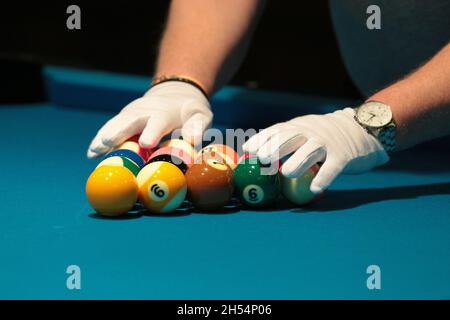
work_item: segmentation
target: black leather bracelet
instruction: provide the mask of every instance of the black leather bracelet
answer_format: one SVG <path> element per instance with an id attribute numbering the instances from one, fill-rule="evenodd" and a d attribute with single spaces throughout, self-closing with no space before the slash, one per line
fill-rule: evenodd
<path id="1" fill-rule="evenodd" d="M 163 76 L 157 77 L 152 80 L 151 87 L 152 88 L 162 83 L 172 81 L 177 81 L 187 83 L 192 85 L 201 91 L 204 96 L 209 100 L 208 94 L 206 92 L 202 85 L 201 85 L 196 81 L 191 78 L 184 76 L 172 75 L 170 76 Z"/>

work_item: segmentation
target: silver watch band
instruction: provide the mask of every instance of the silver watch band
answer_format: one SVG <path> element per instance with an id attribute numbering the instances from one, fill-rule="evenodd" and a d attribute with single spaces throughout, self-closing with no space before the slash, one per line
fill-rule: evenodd
<path id="1" fill-rule="evenodd" d="M 396 147 L 396 126 L 394 125 L 389 125 L 386 127 L 382 128 L 377 135 L 374 136 L 380 141 L 380 142 L 388 153 L 395 151 Z"/>

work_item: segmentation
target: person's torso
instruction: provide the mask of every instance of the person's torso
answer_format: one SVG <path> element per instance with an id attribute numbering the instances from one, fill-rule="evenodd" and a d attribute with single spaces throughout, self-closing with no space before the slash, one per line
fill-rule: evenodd
<path id="1" fill-rule="evenodd" d="M 421 65 L 429 59 L 450 41 L 450 0 L 435 0 L 431 1 L 419 0 L 380 0 L 376 1 L 366 0 L 330 0 L 330 10 L 342 56 L 348 71 L 355 84 L 363 94 L 367 96 L 401 78 Z M 370 5 L 378 5 L 381 10 L 381 30 L 369 30 L 366 25 L 366 21 L 369 16 L 366 11 Z"/>

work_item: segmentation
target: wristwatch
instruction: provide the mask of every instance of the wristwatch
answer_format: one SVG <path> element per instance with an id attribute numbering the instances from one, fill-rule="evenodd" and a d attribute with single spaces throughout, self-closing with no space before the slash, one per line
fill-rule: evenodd
<path id="1" fill-rule="evenodd" d="M 390 106 L 381 102 L 375 101 L 368 101 L 355 109 L 355 120 L 370 134 L 377 138 L 387 152 L 389 153 L 394 151 L 396 147 L 396 126 Z"/>

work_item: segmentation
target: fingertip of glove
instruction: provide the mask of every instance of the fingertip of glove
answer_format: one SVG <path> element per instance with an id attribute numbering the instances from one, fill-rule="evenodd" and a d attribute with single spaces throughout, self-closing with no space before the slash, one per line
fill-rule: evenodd
<path id="1" fill-rule="evenodd" d="M 278 160 L 277 155 L 273 153 L 271 153 L 266 149 L 263 148 L 259 150 L 256 153 L 259 159 L 262 164 L 267 165 L 272 163 Z M 252 153 L 252 151 L 250 148 L 249 152 Z"/>
<path id="2" fill-rule="evenodd" d="M 87 152 L 87 154 L 86 154 L 88 159 L 92 159 L 97 158 L 101 155 L 100 154 L 92 151 L 92 150 L 89 149 Z"/>
<path id="3" fill-rule="evenodd" d="M 315 194 L 319 194 L 323 192 L 326 189 L 320 185 L 316 183 L 312 183 L 310 187 L 310 191 Z"/>
<path id="4" fill-rule="evenodd" d="M 247 142 L 246 144 L 245 142 L 242 146 L 242 150 L 245 152 L 250 153 L 248 146 Z"/>
<path id="5" fill-rule="evenodd" d="M 160 142 L 154 139 L 149 140 L 145 139 L 139 139 L 139 145 L 143 148 L 148 149 L 152 149 L 156 147 L 158 144 Z"/>
<path id="6" fill-rule="evenodd" d="M 264 165 L 267 165 L 273 162 L 270 157 L 263 156 L 259 156 L 258 154 L 258 158 L 260 162 Z"/>
<path id="7" fill-rule="evenodd" d="M 182 135 L 183 139 L 192 145 L 200 145 L 202 142 L 203 134 L 203 130 L 192 130 L 185 128 L 183 128 L 182 131 Z"/>
<path id="8" fill-rule="evenodd" d="M 292 173 L 294 173 L 292 168 L 288 167 L 285 166 L 287 165 L 283 165 L 281 168 L 281 174 L 287 178 L 295 178 L 294 174 Z"/>
<path id="9" fill-rule="evenodd" d="M 259 150 L 258 148 L 258 144 L 254 142 L 256 141 L 252 139 L 244 143 L 242 146 L 243 151 L 253 154 L 257 154 Z"/>
<path id="10" fill-rule="evenodd" d="M 112 148 L 116 146 L 117 144 L 116 139 L 112 139 L 108 137 L 104 137 L 106 138 L 102 138 L 102 143 L 106 146 Z"/>

